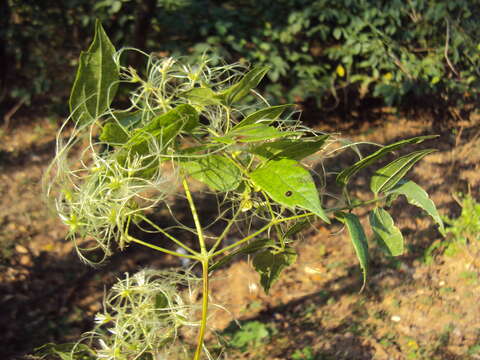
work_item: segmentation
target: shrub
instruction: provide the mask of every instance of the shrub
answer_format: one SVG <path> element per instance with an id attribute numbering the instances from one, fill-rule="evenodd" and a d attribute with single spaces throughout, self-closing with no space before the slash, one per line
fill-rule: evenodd
<path id="1" fill-rule="evenodd" d="M 171 328 L 171 335 L 191 324 L 200 327 L 193 359 L 210 356 L 203 343 L 209 311 L 209 281 L 213 272 L 239 254 L 251 254 L 263 288 L 267 294 L 284 270 L 296 261 L 295 238 L 301 229 L 318 220 L 328 223 L 336 219 L 345 225 L 362 268 L 364 286 L 368 268 L 368 242 L 362 225 L 354 209 L 371 204 L 370 225 L 377 240 L 390 256 L 403 254 L 404 238 L 385 208 L 402 194 L 410 203 L 425 210 L 443 230 L 443 224 L 432 201 L 420 186 L 404 178 L 411 167 L 434 150 L 418 150 L 399 157 L 375 172 L 370 181 L 371 200 L 354 202 L 348 190 L 349 182 L 358 172 L 406 145 L 420 143 L 434 136 L 423 136 L 399 141 L 379 149 L 339 172 L 335 178 L 340 194 L 332 195 L 325 181 L 327 171 L 309 169 L 303 161 L 312 154 L 325 155 L 335 141 L 334 137 L 303 126 L 293 115 L 285 116 L 291 105 L 272 106 L 254 90 L 268 71 L 267 67 L 257 66 L 248 71 L 241 64 L 215 65 L 206 57 L 192 64 L 167 57 L 144 54 L 147 62 L 145 73 L 120 63 L 125 50 L 117 52 L 98 22 L 95 37 L 88 51 L 81 54 L 76 78 L 70 97 L 71 116 L 58 133 L 56 156 L 45 177 L 45 190 L 54 209 L 69 228 L 68 236 L 75 244 L 81 258 L 90 263 L 106 260 L 113 252 L 135 244 L 192 261 L 201 267 L 201 316 L 198 320 L 175 290 L 182 283 L 196 281 L 181 271 L 164 276 L 154 271 L 145 271 L 118 283 L 107 297 L 105 311 L 96 317 L 114 323 L 115 330 L 106 339 L 103 332 L 94 331 L 93 342 L 75 345 L 70 354 L 87 349 L 96 358 L 154 358 L 163 356 L 177 346 L 176 336 L 158 335 L 158 329 Z M 209 224 L 198 209 L 198 197 L 189 189 L 194 181 L 204 184 L 201 193 L 213 195 L 217 202 L 214 220 Z M 166 209 L 175 220 L 176 226 L 166 227 L 151 220 L 148 215 L 160 208 Z M 118 109 L 111 105 L 120 87 L 129 88 L 130 108 Z M 179 217 L 174 206 L 175 201 L 188 205 L 190 220 Z M 222 224 L 220 232 L 208 236 L 205 230 L 217 222 Z M 234 233 L 239 238 L 232 243 L 226 242 Z M 162 241 L 158 245 L 151 241 L 153 235 Z M 193 243 L 188 241 L 192 233 L 195 239 Z"/>
<path id="2" fill-rule="evenodd" d="M 437 109 L 445 107 L 460 106 L 478 101 L 480 52 L 478 20 L 479 4 L 466 0 L 446 2 L 439 0 L 383 1 L 363 0 L 315 1 L 293 0 L 272 1 L 262 0 L 224 1 L 220 3 L 205 0 L 193 1 L 150 0 L 146 1 L 108 0 L 97 2 L 74 0 L 64 2 L 60 9 L 55 2 L 40 5 L 34 1 L 9 0 L 4 3 L 5 25 L 2 37 L 11 45 L 5 49 L 11 71 L 18 79 L 10 78 L 7 90 L 13 98 L 44 93 L 58 76 L 58 69 L 69 65 L 61 59 L 72 60 L 71 55 L 76 49 L 71 46 L 83 46 L 87 30 L 96 16 L 103 21 L 117 44 L 151 50 L 175 56 L 189 56 L 192 61 L 206 52 L 211 56 L 231 62 L 250 63 L 271 68 L 264 83 L 266 93 L 271 101 L 300 102 L 313 99 L 324 108 L 347 102 L 355 107 L 363 98 L 379 98 L 389 105 L 403 105 L 412 108 L 412 99 L 419 99 Z M 64 55 L 53 58 L 49 55 L 53 48 Z M 138 65 L 140 58 L 135 56 Z"/>

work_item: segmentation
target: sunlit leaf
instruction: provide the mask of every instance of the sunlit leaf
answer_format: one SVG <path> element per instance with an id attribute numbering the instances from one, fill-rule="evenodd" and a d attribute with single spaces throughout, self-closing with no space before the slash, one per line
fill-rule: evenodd
<path id="1" fill-rule="evenodd" d="M 182 94 L 186 98 L 191 101 L 193 105 L 199 105 L 204 106 L 213 105 L 217 105 L 221 103 L 221 99 L 212 89 L 208 88 L 194 88 Z"/>
<path id="2" fill-rule="evenodd" d="M 344 222 L 346 226 L 351 240 L 353 245 L 363 273 L 363 285 L 362 290 L 364 285 L 365 287 L 368 268 L 368 243 L 362 226 L 357 216 L 351 213 L 340 212 L 338 215 L 339 219 Z"/>
<path id="3" fill-rule="evenodd" d="M 323 146 L 330 135 L 324 135 L 313 138 L 304 138 L 296 140 L 284 139 L 266 143 L 250 148 L 248 152 L 259 156 L 267 160 L 273 159 L 290 158 L 288 159 L 300 160 L 319 151 Z"/>
<path id="4" fill-rule="evenodd" d="M 225 104 L 229 105 L 238 102 L 248 95 L 251 89 L 257 87 L 260 82 L 269 70 L 269 67 L 265 66 L 260 66 L 254 68 L 243 76 L 240 81 L 230 87 L 226 90 L 219 94 L 223 100 Z"/>
<path id="5" fill-rule="evenodd" d="M 201 157 L 191 161 L 182 162 L 181 164 L 182 168 L 186 170 L 189 175 L 207 185 L 213 190 L 224 192 L 236 189 L 239 185 L 242 179 L 240 170 L 225 157 L 218 155 L 208 155 L 210 156 Z"/>
<path id="6" fill-rule="evenodd" d="M 268 294 L 271 287 L 274 282 L 277 281 L 280 275 L 281 271 L 291 265 L 296 261 L 297 255 L 294 249 L 290 247 L 287 247 L 283 250 L 278 250 L 268 249 L 256 254 L 253 260 L 253 265 L 255 269 L 260 275 L 260 282 L 266 293 Z"/>
<path id="7" fill-rule="evenodd" d="M 391 189 L 388 194 L 404 195 L 409 203 L 415 206 L 419 207 L 428 213 L 439 226 L 439 229 L 442 234 L 446 233 L 443 222 L 439 214 L 433 201 L 429 198 L 428 193 L 413 181 L 409 181 Z"/>
<path id="8" fill-rule="evenodd" d="M 251 125 L 246 125 L 238 129 L 236 129 L 230 132 L 229 135 L 236 138 L 237 141 L 242 142 L 256 142 L 260 141 L 269 140 L 281 137 L 297 135 L 299 133 L 291 131 L 281 131 L 271 126 L 263 124 L 253 124 Z"/>
<path id="9" fill-rule="evenodd" d="M 349 181 L 352 176 L 362 169 L 372 164 L 383 157 L 389 153 L 402 147 L 408 144 L 415 144 L 423 142 L 425 140 L 431 139 L 437 137 L 435 134 L 431 136 L 422 136 L 404 140 L 385 146 L 373 153 L 359 161 L 353 165 L 341 171 L 338 175 L 336 179 L 337 183 L 342 187 L 346 185 Z"/>
<path id="10" fill-rule="evenodd" d="M 86 121 L 98 118 L 109 106 L 113 100 L 118 87 L 119 73 L 119 68 L 113 58 L 116 50 L 110 41 L 99 21 L 97 20 L 95 29 L 95 33 L 93 41 L 88 50 L 80 55 L 79 65 L 76 76 L 70 96 L 69 105 L 74 117 L 80 121 Z"/>
<path id="11" fill-rule="evenodd" d="M 427 149 L 410 153 L 397 159 L 375 172 L 371 179 L 370 186 L 373 193 L 377 194 L 380 192 L 386 192 L 395 186 L 405 175 L 411 168 L 417 162 L 427 155 L 435 151 L 434 149 Z"/>
<path id="12" fill-rule="evenodd" d="M 403 236 L 399 229 L 396 227 L 392 218 L 387 211 L 381 208 L 377 208 L 372 211 L 369 218 L 371 226 L 377 240 L 385 251 L 391 256 L 398 256 L 403 254 L 404 250 L 404 241 Z"/>
<path id="13" fill-rule="evenodd" d="M 127 131 L 120 125 L 115 121 L 110 121 L 109 123 L 105 124 L 103 128 L 100 136 L 100 140 L 108 144 L 113 145 L 117 145 L 126 143 L 129 139 L 129 135 Z"/>
<path id="14" fill-rule="evenodd" d="M 289 159 L 271 160 L 260 168 L 257 169 L 249 175 L 254 184 L 264 191 L 275 201 L 282 205 L 293 208 L 298 207 L 308 210 L 319 216 L 323 221 L 330 222 L 321 206 L 318 192 L 312 177 L 309 172 L 300 165 L 297 161 Z"/>
<path id="15" fill-rule="evenodd" d="M 239 122 L 233 129 L 236 129 L 248 125 L 254 124 L 258 122 L 268 125 L 272 122 L 279 118 L 284 111 L 288 108 L 293 106 L 291 104 L 282 105 L 274 106 L 259 110 L 249 115 Z"/>
<path id="16" fill-rule="evenodd" d="M 199 123 L 199 116 L 196 110 L 191 106 L 187 104 L 182 104 L 169 111 L 165 113 L 154 118 L 149 124 L 145 126 L 144 130 L 148 132 L 149 131 L 155 131 L 160 128 L 166 128 L 170 126 L 174 126 L 180 129 L 185 132 L 189 132 L 193 130 Z"/>
<path id="17" fill-rule="evenodd" d="M 196 110 L 190 105 L 183 104 L 161 115 L 154 118 L 143 127 L 136 130 L 125 146 L 135 153 L 144 154 L 148 152 L 148 141 L 156 140 L 164 149 L 180 132 L 191 132 L 199 123 L 199 116 Z"/>
<path id="18" fill-rule="evenodd" d="M 100 140 L 108 144 L 113 145 L 125 144 L 128 140 L 130 135 L 130 131 L 133 130 L 139 126 L 142 120 L 142 111 L 136 111 L 134 112 L 114 112 L 113 115 L 114 119 L 111 120 L 105 124 L 100 135 Z"/>

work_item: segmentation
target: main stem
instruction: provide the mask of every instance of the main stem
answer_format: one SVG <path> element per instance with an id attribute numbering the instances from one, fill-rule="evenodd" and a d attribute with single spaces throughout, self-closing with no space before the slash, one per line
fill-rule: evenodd
<path id="1" fill-rule="evenodd" d="M 194 360 L 200 360 L 201 355 L 203 348 L 204 339 L 206 330 L 209 299 L 208 295 L 209 293 L 209 284 L 208 267 L 209 269 L 208 259 L 204 259 L 206 260 L 202 260 L 202 280 L 203 284 L 202 295 L 202 316 L 201 320 L 199 333 L 198 335 L 197 346 L 194 357 Z"/>
<path id="2" fill-rule="evenodd" d="M 200 360 L 203 348 L 204 339 L 206 330 L 208 310 L 209 280 L 209 262 L 210 256 L 207 250 L 201 224 L 198 215 L 188 184 L 185 177 L 182 182 L 189 206 L 194 220 L 200 247 L 200 252 L 199 259 L 202 265 L 202 314 L 199 333 L 198 335 L 197 346 L 193 360 Z"/>

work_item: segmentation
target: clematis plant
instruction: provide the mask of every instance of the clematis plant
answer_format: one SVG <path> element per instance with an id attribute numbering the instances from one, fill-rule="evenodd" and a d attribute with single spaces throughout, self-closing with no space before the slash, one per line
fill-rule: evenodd
<path id="1" fill-rule="evenodd" d="M 134 244 L 191 261 L 201 268 L 201 279 L 183 270 L 164 272 L 145 270 L 118 282 L 105 299 L 105 310 L 96 316 L 97 327 L 69 351 L 70 357 L 83 356 L 101 359 L 176 359 L 180 356 L 178 334 L 184 326 L 194 326 L 199 330 L 192 356 L 187 348 L 183 354 L 197 360 L 211 357 L 204 344 L 209 309 L 210 279 L 214 272 L 240 254 L 249 254 L 266 294 L 285 268 L 293 264 L 297 257 L 294 241 L 300 231 L 317 220 L 327 224 L 334 220 L 343 222 L 349 234 L 361 267 L 365 284 L 368 268 L 368 245 L 364 230 L 354 210 L 359 207 L 370 206 L 370 225 L 376 241 L 389 256 L 402 255 L 405 241 L 386 208 L 400 195 L 429 214 L 443 233 L 443 223 L 434 205 L 422 187 L 404 177 L 412 166 L 434 150 L 430 149 L 413 151 L 376 170 L 370 181 L 371 200 L 357 201 L 349 195 L 348 183 L 358 172 L 406 145 L 422 143 L 434 136 L 422 136 L 404 140 L 382 147 L 340 171 L 336 176 L 337 196 L 330 195 L 325 174 L 331 173 L 320 166 L 318 171 L 306 165 L 305 159 L 315 154 L 320 158 L 336 154 L 333 148 L 337 141 L 334 136 L 305 127 L 297 118 L 291 104 L 271 106 L 255 89 L 269 70 L 266 66 L 249 69 L 240 64 L 222 64 L 204 57 L 192 63 L 175 58 L 144 54 L 147 68 L 143 71 L 122 64 L 122 53 L 136 49 L 116 50 L 97 21 L 94 39 L 88 51 L 82 53 L 70 100 L 71 114 L 58 133 L 56 155 L 45 177 L 45 190 L 55 210 L 69 229 L 68 236 L 75 244 L 81 258 L 87 263 L 101 263 L 113 253 Z M 215 195 L 218 213 L 209 224 L 199 209 L 199 195 Z M 163 209 L 172 217 L 175 226 L 165 226 L 152 220 L 151 215 Z M 201 304 L 195 304 L 181 289 L 190 289 L 200 284 Z M 174 205 L 183 202 L 188 207 L 191 221 L 185 220 Z M 125 102 L 126 95 L 130 104 L 126 107 L 115 106 L 117 97 Z M 221 224 L 221 232 L 205 231 L 215 223 Z M 197 306 L 201 311 L 200 317 L 195 319 Z"/>

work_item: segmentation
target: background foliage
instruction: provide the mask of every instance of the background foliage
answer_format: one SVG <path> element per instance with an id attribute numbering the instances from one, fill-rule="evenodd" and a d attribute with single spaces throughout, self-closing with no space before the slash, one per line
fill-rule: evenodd
<path id="1" fill-rule="evenodd" d="M 71 77 L 78 53 L 90 41 L 94 20 L 99 17 L 113 42 L 119 46 L 131 46 L 161 53 L 194 57 L 206 52 L 223 58 L 227 62 L 238 61 L 271 66 L 265 93 L 276 102 L 301 102 L 314 101 L 325 109 L 333 108 L 340 104 L 355 106 L 365 99 L 378 99 L 388 105 L 412 104 L 412 98 L 420 99 L 423 104 L 457 106 L 478 100 L 480 53 L 478 18 L 480 3 L 473 1 L 412 0 L 406 1 L 341 0 L 333 1 L 280 0 L 275 2 L 264 0 L 217 1 L 209 0 L 106 0 L 100 1 L 82 0 L 46 1 L 24 0 L 7 0 L 0 4 L 0 64 L 5 70 L 0 77 L 1 97 L 5 112 L 17 101 L 29 102 L 34 99 L 43 104 L 61 103 L 73 81 Z M 141 58 L 132 58 L 131 62 L 139 62 Z"/>

